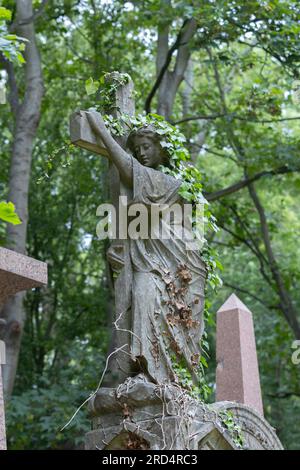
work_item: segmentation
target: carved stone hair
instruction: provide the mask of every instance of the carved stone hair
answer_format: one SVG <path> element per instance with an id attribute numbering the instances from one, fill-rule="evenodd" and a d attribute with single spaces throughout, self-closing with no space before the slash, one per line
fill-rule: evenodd
<path id="1" fill-rule="evenodd" d="M 160 151 L 163 158 L 163 165 L 168 166 L 170 157 L 166 149 L 161 146 L 160 143 L 163 137 L 158 134 L 153 126 L 149 125 L 138 129 L 131 132 L 128 137 L 126 145 L 127 147 L 134 157 L 136 157 L 135 152 L 135 141 L 136 137 L 146 137 L 152 140 L 155 144 L 159 144 Z"/>

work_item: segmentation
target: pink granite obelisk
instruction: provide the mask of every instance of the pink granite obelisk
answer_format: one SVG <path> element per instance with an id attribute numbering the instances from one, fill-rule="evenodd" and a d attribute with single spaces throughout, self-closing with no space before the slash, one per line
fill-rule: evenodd
<path id="1" fill-rule="evenodd" d="M 263 415 L 263 408 L 260 383 L 254 329 L 253 325 L 252 314 L 249 309 L 245 306 L 235 294 L 232 294 L 217 312 L 217 329 L 216 352 L 217 365 L 216 374 L 216 401 L 235 401 L 249 406 L 255 409 Z"/>

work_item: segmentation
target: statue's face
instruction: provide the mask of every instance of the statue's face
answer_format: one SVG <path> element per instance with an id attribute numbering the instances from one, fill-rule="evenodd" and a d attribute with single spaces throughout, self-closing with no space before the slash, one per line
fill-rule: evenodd
<path id="1" fill-rule="evenodd" d="M 134 142 L 134 154 L 135 156 L 141 164 L 147 167 L 156 168 L 162 163 L 162 158 L 160 145 L 152 140 L 151 138 L 144 136 L 136 136 Z"/>

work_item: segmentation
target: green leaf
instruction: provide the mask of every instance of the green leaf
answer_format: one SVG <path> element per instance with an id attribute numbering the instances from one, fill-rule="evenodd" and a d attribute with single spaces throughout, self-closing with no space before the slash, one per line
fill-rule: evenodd
<path id="1" fill-rule="evenodd" d="M 26 62 L 23 56 L 20 52 L 17 52 L 16 55 L 17 58 L 19 63 L 22 64 Z"/>
<path id="2" fill-rule="evenodd" d="M 208 365 L 206 359 L 205 360 L 204 356 L 201 356 L 200 359 L 201 362 L 207 369 Z"/>
<path id="3" fill-rule="evenodd" d="M 222 272 L 224 268 L 223 266 L 219 260 L 215 259 L 216 267 L 220 269 Z"/>
<path id="4" fill-rule="evenodd" d="M 17 38 L 18 37 L 14 34 L 7 34 L 9 35 L 5 35 L 5 39 L 9 40 L 10 41 L 15 41 Z"/>
<path id="5" fill-rule="evenodd" d="M 11 20 L 12 12 L 7 9 L 3 7 L 0 7 L 0 18 L 1 20 L 5 20 L 9 21 Z"/>
<path id="6" fill-rule="evenodd" d="M 98 89 L 99 85 L 99 83 L 98 82 L 93 80 L 93 78 L 89 78 L 85 83 L 85 88 L 88 95 L 91 95 L 96 93 Z"/>
<path id="7" fill-rule="evenodd" d="M 178 193 L 182 196 L 182 198 L 188 201 L 192 201 L 193 199 L 193 195 L 187 191 L 179 189 Z"/>
<path id="8" fill-rule="evenodd" d="M 17 225 L 22 223 L 18 216 L 15 212 L 15 207 L 13 203 L 11 202 L 0 202 L 0 219 L 13 224 L 13 225 Z"/>
<path id="9" fill-rule="evenodd" d="M 164 121 L 164 117 L 160 115 L 153 113 L 152 113 L 149 115 L 159 121 Z"/>

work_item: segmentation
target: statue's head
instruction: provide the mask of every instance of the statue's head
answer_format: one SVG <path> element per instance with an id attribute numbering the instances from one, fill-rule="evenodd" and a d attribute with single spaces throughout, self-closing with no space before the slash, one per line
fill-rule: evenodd
<path id="1" fill-rule="evenodd" d="M 167 166 L 169 163 L 169 156 L 166 150 L 160 144 L 161 140 L 161 136 L 157 133 L 153 127 L 149 125 L 149 126 L 141 128 L 130 133 L 130 134 L 127 140 L 127 146 L 135 158 L 143 165 L 147 167 L 153 168 L 157 168 L 160 164 Z"/>

